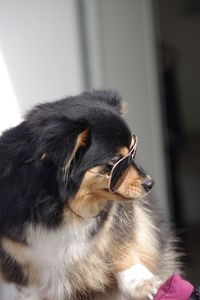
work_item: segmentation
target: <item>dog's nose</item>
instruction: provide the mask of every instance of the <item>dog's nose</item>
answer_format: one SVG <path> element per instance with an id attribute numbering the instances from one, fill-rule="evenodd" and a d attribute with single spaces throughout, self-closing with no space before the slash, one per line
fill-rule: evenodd
<path id="1" fill-rule="evenodd" d="M 145 191 L 146 192 L 150 191 L 154 185 L 154 180 L 150 178 L 145 178 L 142 183 L 142 185 Z"/>

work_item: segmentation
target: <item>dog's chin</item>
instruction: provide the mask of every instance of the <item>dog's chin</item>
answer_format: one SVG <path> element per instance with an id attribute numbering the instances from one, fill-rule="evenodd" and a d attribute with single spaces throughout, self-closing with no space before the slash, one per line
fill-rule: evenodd
<path id="1" fill-rule="evenodd" d="M 107 189 L 104 189 L 104 193 L 107 198 L 107 199 L 121 202 L 133 201 L 137 199 L 145 198 L 148 193 L 136 194 L 138 195 L 134 194 L 130 193 L 132 194 L 121 193 L 120 191 L 111 192 Z"/>

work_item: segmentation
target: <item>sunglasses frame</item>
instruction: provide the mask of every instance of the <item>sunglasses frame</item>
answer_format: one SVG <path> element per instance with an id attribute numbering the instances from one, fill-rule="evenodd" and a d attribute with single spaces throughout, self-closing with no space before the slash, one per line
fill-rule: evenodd
<path id="1" fill-rule="evenodd" d="M 112 175 L 114 170 L 120 162 L 126 159 L 126 158 L 131 156 L 132 160 L 135 157 L 137 148 L 138 141 L 138 137 L 135 135 L 133 135 L 134 140 L 134 144 L 127 155 L 118 160 L 113 166 L 109 175 L 106 175 L 98 173 L 92 171 L 88 171 L 92 173 L 93 173 L 102 177 L 106 177 L 108 180 L 109 178 L 108 189 L 110 193 L 114 193 L 115 191 L 116 190 L 111 190 L 110 185 L 111 187 L 111 183 Z M 128 169 L 130 166 L 129 164 Z"/>

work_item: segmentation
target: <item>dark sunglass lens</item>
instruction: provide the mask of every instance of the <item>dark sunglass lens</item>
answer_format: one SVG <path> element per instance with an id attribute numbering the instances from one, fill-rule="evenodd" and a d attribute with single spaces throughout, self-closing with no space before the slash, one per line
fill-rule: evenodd
<path id="1" fill-rule="evenodd" d="M 121 184 L 122 184 L 126 177 L 128 172 L 129 167 L 131 163 L 132 159 L 131 155 L 129 155 L 117 163 L 114 167 L 111 174 L 110 185 L 110 191 L 114 192 L 117 188 L 118 189 Z"/>

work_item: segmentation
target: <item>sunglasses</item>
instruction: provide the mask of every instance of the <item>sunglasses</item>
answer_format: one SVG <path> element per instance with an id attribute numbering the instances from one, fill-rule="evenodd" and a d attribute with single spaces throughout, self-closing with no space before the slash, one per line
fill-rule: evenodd
<path id="1" fill-rule="evenodd" d="M 120 159 L 114 164 L 110 173 L 110 175 L 105 175 L 90 171 L 89 172 L 93 173 L 99 176 L 105 177 L 110 180 L 109 181 L 108 188 L 111 193 L 114 193 L 121 185 L 124 181 L 128 173 L 130 167 L 132 163 L 132 161 L 136 154 L 138 139 L 136 135 L 133 135 L 134 143 L 129 152 L 127 155 Z"/>

